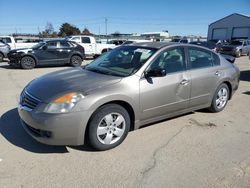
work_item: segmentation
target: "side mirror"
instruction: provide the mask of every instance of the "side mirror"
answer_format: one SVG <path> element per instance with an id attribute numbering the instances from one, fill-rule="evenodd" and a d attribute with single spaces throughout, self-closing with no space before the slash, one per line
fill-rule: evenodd
<path id="1" fill-rule="evenodd" d="M 166 76 L 166 72 L 165 69 L 155 69 L 146 71 L 145 72 L 144 74 L 146 78 L 151 77 L 162 77 Z"/>
<path id="2" fill-rule="evenodd" d="M 42 47 L 42 50 L 47 50 L 48 48 L 46 45 Z"/>

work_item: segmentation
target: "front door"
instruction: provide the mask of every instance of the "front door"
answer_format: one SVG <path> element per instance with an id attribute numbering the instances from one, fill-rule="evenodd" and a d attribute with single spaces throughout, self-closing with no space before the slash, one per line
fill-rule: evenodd
<path id="1" fill-rule="evenodd" d="M 166 70 L 166 76 L 158 77 L 143 77 L 140 81 L 140 103 L 142 115 L 142 120 L 145 120 L 153 118 L 180 111 L 188 107 L 189 100 L 190 94 L 190 85 L 189 76 L 186 70 L 186 62 L 185 57 L 184 48 L 177 47 L 177 48 L 168 49 L 163 52 L 157 57 L 146 71 L 157 69 Z"/>

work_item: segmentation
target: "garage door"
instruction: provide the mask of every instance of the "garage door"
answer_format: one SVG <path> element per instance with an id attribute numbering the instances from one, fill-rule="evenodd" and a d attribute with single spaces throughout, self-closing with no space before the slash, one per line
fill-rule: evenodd
<path id="1" fill-rule="evenodd" d="M 233 33 L 232 38 L 236 38 L 247 39 L 249 35 L 250 29 L 250 27 L 238 27 L 233 29 Z"/>
<path id="2" fill-rule="evenodd" d="M 227 28 L 216 28 L 218 29 L 213 29 L 213 33 L 212 38 L 214 40 L 225 40 L 227 35 Z"/>

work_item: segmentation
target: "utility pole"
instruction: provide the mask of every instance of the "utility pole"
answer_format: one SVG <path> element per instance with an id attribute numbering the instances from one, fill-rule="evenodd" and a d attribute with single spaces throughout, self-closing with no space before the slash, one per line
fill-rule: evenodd
<path id="1" fill-rule="evenodd" d="M 106 38 L 108 43 L 108 37 L 107 34 L 108 36 L 108 31 L 107 24 L 108 20 L 109 19 L 105 18 L 105 24 Z"/>

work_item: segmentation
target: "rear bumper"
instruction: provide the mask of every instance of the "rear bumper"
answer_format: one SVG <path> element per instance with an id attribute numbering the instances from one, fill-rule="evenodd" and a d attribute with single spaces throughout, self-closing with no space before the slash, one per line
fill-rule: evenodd
<path id="1" fill-rule="evenodd" d="M 50 145 L 80 145 L 84 144 L 84 140 L 85 130 L 87 126 L 88 120 L 91 114 L 91 113 L 87 111 L 81 112 L 75 112 L 64 114 L 54 114 L 40 113 L 32 111 L 28 111 L 19 106 L 18 110 L 22 125 L 26 132 L 32 137 L 39 142 Z"/>

